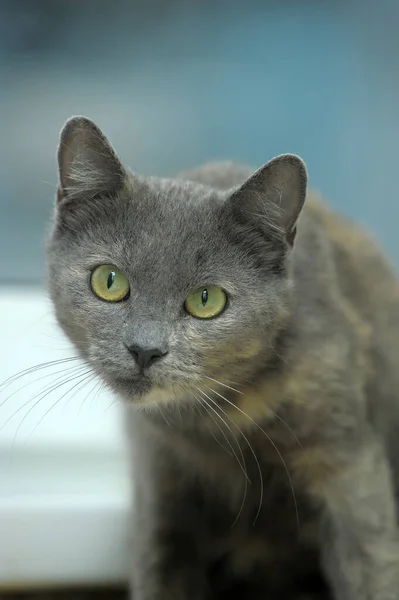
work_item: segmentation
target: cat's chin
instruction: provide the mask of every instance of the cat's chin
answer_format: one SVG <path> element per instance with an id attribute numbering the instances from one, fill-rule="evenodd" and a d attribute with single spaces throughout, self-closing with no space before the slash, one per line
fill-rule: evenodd
<path id="1" fill-rule="evenodd" d="M 147 377 L 143 376 L 134 378 L 118 378 L 112 381 L 112 388 L 127 402 L 138 406 L 149 407 L 172 402 L 176 400 L 175 394 L 171 388 L 166 388 L 158 386 Z"/>
<path id="2" fill-rule="evenodd" d="M 120 378 L 114 379 L 111 383 L 113 389 L 125 399 L 128 401 L 136 403 L 141 403 L 145 402 L 144 398 L 152 392 L 153 386 L 152 382 L 146 377 L 134 378 Z"/>
<path id="3" fill-rule="evenodd" d="M 113 380 L 111 386 L 116 393 L 126 402 L 133 405 L 144 408 L 154 408 L 159 405 L 172 404 L 184 400 L 188 395 L 182 391 L 179 394 L 173 385 L 163 387 L 156 384 L 146 377 L 139 378 L 119 378 Z"/>

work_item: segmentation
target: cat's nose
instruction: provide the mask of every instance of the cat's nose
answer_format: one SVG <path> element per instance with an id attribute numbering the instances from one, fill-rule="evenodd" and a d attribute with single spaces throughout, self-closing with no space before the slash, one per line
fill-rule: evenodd
<path id="1" fill-rule="evenodd" d="M 149 349 L 136 345 L 131 345 L 127 347 L 130 353 L 140 368 L 143 369 L 147 368 L 157 360 L 163 357 L 168 353 L 166 349 L 153 348 Z"/>

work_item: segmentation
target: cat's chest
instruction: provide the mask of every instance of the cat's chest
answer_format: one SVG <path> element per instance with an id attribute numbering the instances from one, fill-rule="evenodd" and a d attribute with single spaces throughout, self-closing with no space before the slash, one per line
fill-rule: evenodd
<path id="1" fill-rule="evenodd" d="M 314 566 L 319 564 L 318 553 L 318 515 L 291 477 L 286 455 L 283 448 L 277 452 L 273 444 L 265 442 L 263 435 L 250 435 L 244 440 L 236 440 L 231 437 L 209 441 L 205 448 L 194 439 L 185 438 L 180 447 L 175 449 L 185 471 L 194 475 L 193 491 L 199 511 L 198 517 L 204 557 L 213 575 L 219 582 L 253 578 L 254 574 L 275 573 L 303 573 L 314 570 Z M 273 584 L 278 588 L 282 582 L 276 580 Z"/>
<path id="2" fill-rule="evenodd" d="M 243 432 L 240 437 L 229 435 L 212 436 L 205 440 L 199 440 L 194 437 L 184 436 L 174 447 L 177 460 L 182 463 L 183 469 L 187 469 L 203 482 L 204 487 L 215 488 L 234 502 L 240 502 L 242 494 L 252 499 L 261 506 L 266 503 L 271 502 L 274 495 L 282 490 L 287 490 L 288 495 L 292 496 L 292 489 L 291 476 L 288 463 L 289 448 L 278 447 L 271 436 L 266 438 L 264 432 Z"/>
<path id="3" fill-rule="evenodd" d="M 195 471 L 196 489 L 202 497 L 203 517 L 210 535 L 213 539 L 212 544 L 215 549 L 224 544 L 228 540 L 227 546 L 237 549 L 238 555 L 243 556 L 241 548 L 247 544 L 253 549 L 243 553 L 249 556 L 265 545 L 275 549 L 280 546 L 285 548 L 305 545 L 316 546 L 317 542 L 318 515 L 306 496 L 291 476 L 289 465 L 281 452 L 276 452 L 274 446 L 270 444 L 265 450 L 262 439 L 247 438 L 245 445 L 236 443 L 230 438 L 229 443 L 209 445 L 206 453 L 190 451 L 187 447 L 186 458 Z M 269 552 L 264 548 L 263 556 Z"/>
<path id="4" fill-rule="evenodd" d="M 291 488 L 280 481 L 280 476 L 264 472 L 263 486 L 250 483 L 236 512 L 216 498 L 207 501 L 208 511 L 206 516 L 208 535 L 204 550 L 213 575 L 219 583 L 223 581 L 257 581 L 267 589 L 283 589 L 286 573 L 290 573 L 290 579 L 299 581 L 301 577 L 313 578 L 318 571 L 319 559 L 319 516 L 300 493 L 294 499 Z"/>

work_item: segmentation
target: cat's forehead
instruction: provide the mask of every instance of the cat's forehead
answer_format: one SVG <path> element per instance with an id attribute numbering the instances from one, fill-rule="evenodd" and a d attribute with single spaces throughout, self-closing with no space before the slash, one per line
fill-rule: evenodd
<path id="1" fill-rule="evenodd" d="M 190 225 L 207 225 L 210 218 L 214 217 L 226 196 L 225 192 L 218 191 L 190 181 L 154 178 L 134 180 L 125 190 L 125 198 L 133 211 L 148 225 L 153 222 L 163 221 L 171 226 L 175 223 L 184 222 L 185 226 L 190 229 Z"/>
<path id="2" fill-rule="evenodd" d="M 121 229 L 126 232 L 126 236 L 134 245 L 139 246 L 144 250 L 148 244 L 154 247 L 168 249 L 178 248 L 182 249 L 190 247 L 204 248 L 217 241 L 220 221 L 220 207 L 223 202 L 223 195 L 214 190 L 189 182 L 177 180 L 158 179 L 152 178 L 137 183 L 125 190 L 118 199 L 119 211 L 122 218 Z"/>
<path id="3" fill-rule="evenodd" d="M 187 182 L 152 179 L 145 179 L 128 186 L 113 198 L 104 199 L 92 207 L 89 238 L 79 236 L 79 255 L 87 260 L 91 255 L 96 257 L 95 262 L 101 261 L 113 263 L 136 277 L 148 278 L 150 272 L 159 282 L 169 278 L 190 280 L 195 273 L 205 274 L 217 270 L 218 257 L 226 262 L 226 240 L 221 231 L 220 225 L 221 221 L 220 210 L 223 203 L 223 194 L 213 190 Z"/>
<path id="4" fill-rule="evenodd" d="M 208 275 L 220 277 L 218 264 L 222 258 L 226 262 L 226 241 L 220 230 L 220 207 L 224 198 L 216 192 L 206 188 L 185 182 L 153 179 L 126 190 L 115 200 L 115 204 L 109 211 L 116 210 L 119 216 L 117 226 L 109 229 L 104 221 L 99 224 L 102 232 L 102 238 L 111 254 L 110 259 L 129 272 L 136 278 L 144 278 L 148 284 L 148 274 L 159 284 L 164 283 L 190 281 L 198 275 L 199 281 Z M 99 217 L 104 220 L 103 212 Z"/>

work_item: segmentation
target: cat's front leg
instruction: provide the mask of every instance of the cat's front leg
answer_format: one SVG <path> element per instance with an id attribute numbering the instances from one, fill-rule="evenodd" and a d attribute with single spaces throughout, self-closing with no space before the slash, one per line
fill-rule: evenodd
<path id="1" fill-rule="evenodd" d="M 310 494 L 319 501 L 322 507 L 322 519 L 321 538 L 323 566 L 336 600 L 399 600 L 399 532 L 390 469 L 382 444 L 372 436 L 360 444 L 348 443 L 347 449 L 343 449 L 345 442 L 339 447 L 319 447 L 310 451 L 310 459 L 307 474 L 307 483 Z"/>
<path id="2" fill-rule="evenodd" d="M 180 468 L 174 457 L 169 454 L 168 449 L 159 445 L 159 440 L 149 439 L 144 422 L 139 432 L 136 428 L 135 442 L 141 446 L 140 436 L 145 434 L 152 443 L 147 445 L 147 452 L 136 456 L 135 465 L 133 511 L 132 563 L 131 582 L 133 600 L 206 600 L 205 576 L 206 572 L 203 551 L 205 546 L 206 526 L 202 509 L 201 488 L 196 486 L 187 472 Z"/>
<path id="3" fill-rule="evenodd" d="M 164 512 L 154 510 L 154 506 L 140 505 L 140 500 L 135 506 L 133 550 L 132 589 L 132 600 L 205 600 L 206 596 L 205 579 L 205 571 L 198 546 L 199 533 L 196 529 L 197 523 L 191 523 L 192 515 L 185 514 L 185 509 L 182 505 L 181 498 L 173 499 L 170 495 L 161 499 L 165 502 Z M 175 506 L 171 512 L 166 504 L 174 502 Z M 157 504 L 161 497 L 157 497 Z"/>
<path id="4" fill-rule="evenodd" d="M 159 428 L 154 416 L 150 419 L 147 414 L 138 412 L 132 413 L 126 412 L 126 421 L 131 442 L 133 478 L 131 561 L 131 595 L 133 600 L 207 600 L 205 581 L 206 570 L 204 562 L 203 549 L 206 545 L 206 526 L 203 507 L 202 488 L 193 476 L 193 470 L 179 460 L 176 448 L 170 441 L 165 431 L 163 419 Z"/>

